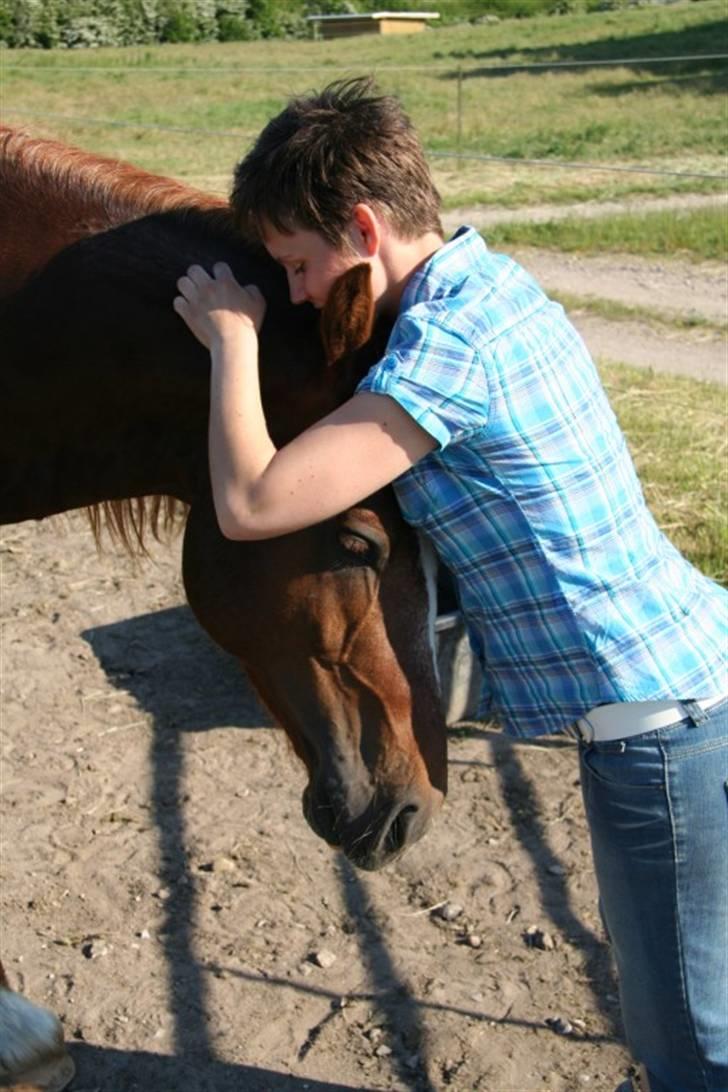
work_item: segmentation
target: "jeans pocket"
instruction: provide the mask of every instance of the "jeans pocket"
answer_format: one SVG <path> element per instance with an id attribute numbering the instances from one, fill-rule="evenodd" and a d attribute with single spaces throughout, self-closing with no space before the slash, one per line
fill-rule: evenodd
<path id="1" fill-rule="evenodd" d="M 601 784 L 626 790 L 662 790 L 665 785 L 665 774 L 662 750 L 657 736 L 650 733 L 649 737 L 643 737 L 607 744 L 591 743 L 581 747 L 582 766 L 586 774 Z"/>

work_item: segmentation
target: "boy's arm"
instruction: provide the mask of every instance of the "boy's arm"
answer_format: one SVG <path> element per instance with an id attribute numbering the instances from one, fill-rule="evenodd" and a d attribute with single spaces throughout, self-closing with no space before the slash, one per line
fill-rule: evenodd
<path id="1" fill-rule="evenodd" d="M 182 294 L 173 305 L 199 339 L 210 348 L 212 364 L 209 447 L 212 488 L 218 522 L 225 537 L 244 540 L 273 537 L 297 530 L 338 514 L 396 478 L 436 446 L 435 440 L 389 396 L 367 393 L 357 395 L 278 451 L 269 437 L 260 396 L 257 334 L 266 306 L 257 288 L 238 286 L 227 266 L 215 266 L 215 280 L 195 266 L 178 283 Z"/>
<path id="2" fill-rule="evenodd" d="M 214 501 L 219 524 L 226 537 L 243 540 L 273 537 L 317 523 L 346 509 L 395 479 L 436 446 L 436 441 L 389 396 L 361 392 L 278 451 L 268 435 L 260 398 L 257 364 L 257 337 L 251 328 L 213 346 L 210 422 L 210 464 Z"/>

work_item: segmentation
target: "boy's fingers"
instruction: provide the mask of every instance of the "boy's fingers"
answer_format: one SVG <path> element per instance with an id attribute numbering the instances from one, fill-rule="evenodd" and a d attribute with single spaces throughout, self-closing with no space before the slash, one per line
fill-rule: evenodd
<path id="1" fill-rule="evenodd" d="M 204 284 L 210 280 L 208 273 L 199 265 L 191 265 L 187 271 L 187 277 L 198 286 Z"/>
<path id="2" fill-rule="evenodd" d="M 232 271 L 228 264 L 224 262 L 216 262 L 213 266 L 213 274 L 217 277 L 223 276 L 232 278 L 233 276 Z"/>
<path id="3" fill-rule="evenodd" d="M 265 301 L 262 293 L 256 284 L 249 284 L 244 286 L 244 291 L 248 293 L 255 302 L 261 303 L 265 304 Z"/>

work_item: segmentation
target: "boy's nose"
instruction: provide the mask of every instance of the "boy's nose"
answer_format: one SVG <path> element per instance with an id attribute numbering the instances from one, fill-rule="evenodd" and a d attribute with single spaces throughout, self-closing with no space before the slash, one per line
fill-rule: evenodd
<path id="1" fill-rule="evenodd" d="M 302 284 L 300 278 L 295 278 L 291 277 L 289 280 L 289 292 L 291 301 L 294 305 L 302 303 L 306 301 L 308 297 L 304 284 Z"/>

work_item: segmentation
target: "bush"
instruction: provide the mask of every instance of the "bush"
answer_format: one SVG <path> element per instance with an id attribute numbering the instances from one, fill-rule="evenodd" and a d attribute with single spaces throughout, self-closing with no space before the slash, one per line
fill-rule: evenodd
<path id="1" fill-rule="evenodd" d="M 224 13 L 217 18 L 218 30 L 217 37 L 219 41 L 225 42 L 250 40 L 253 36 L 251 27 L 248 20 L 232 14 Z"/>
<path id="2" fill-rule="evenodd" d="M 195 41 L 198 37 L 198 29 L 194 17 L 188 12 L 178 10 L 172 12 L 161 22 L 159 36 L 161 42 L 175 43 Z"/>
<path id="3" fill-rule="evenodd" d="M 12 47 L 38 47 L 42 48 L 145 44 L 156 42 L 229 41 L 287 37 L 307 37 L 311 34 L 306 15 L 369 12 L 382 9 L 440 11 L 442 24 L 485 18 L 554 14 L 575 10 L 605 10 L 622 7 L 637 0 L 446 0 L 388 0 L 384 6 L 380 0 L 0 0 L 0 43 Z"/>

